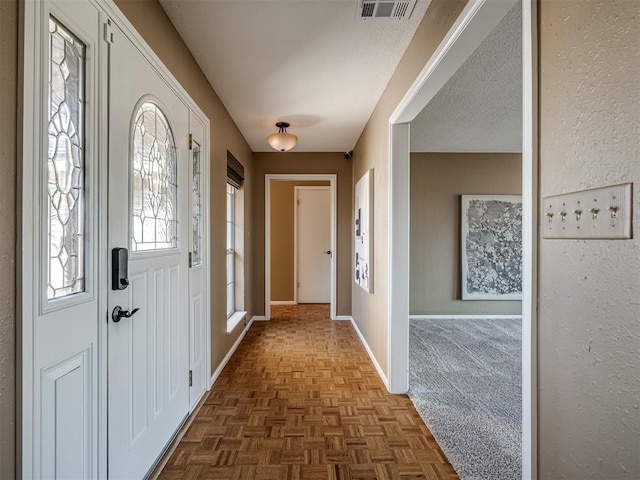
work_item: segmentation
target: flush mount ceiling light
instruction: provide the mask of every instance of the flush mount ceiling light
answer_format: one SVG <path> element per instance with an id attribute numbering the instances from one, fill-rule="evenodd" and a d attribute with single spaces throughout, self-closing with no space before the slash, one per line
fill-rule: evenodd
<path id="1" fill-rule="evenodd" d="M 297 136 L 286 132 L 286 129 L 291 125 L 286 122 L 279 122 L 275 124 L 279 129 L 278 133 L 272 134 L 267 137 L 267 141 L 272 148 L 279 151 L 284 152 L 292 149 L 297 144 L 298 140 Z"/>

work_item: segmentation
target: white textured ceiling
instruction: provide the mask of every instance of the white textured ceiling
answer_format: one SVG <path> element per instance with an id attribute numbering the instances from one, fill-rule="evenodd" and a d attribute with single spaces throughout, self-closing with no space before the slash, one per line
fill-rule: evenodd
<path id="1" fill-rule="evenodd" d="M 300 140 L 294 150 L 310 152 L 345 151 L 353 148 L 424 15 L 430 0 L 419 0 L 409 20 L 382 19 L 356 20 L 356 0 L 160 0 L 161 4 L 254 152 L 272 151 L 266 142 L 266 136 L 277 131 L 275 124 L 278 120 L 291 123 L 289 132 L 298 135 Z"/>
<path id="2" fill-rule="evenodd" d="M 522 151 L 522 115 L 521 4 L 517 3 L 478 48 L 451 78 L 411 124 L 411 152 L 460 152 L 509 153 Z"/>

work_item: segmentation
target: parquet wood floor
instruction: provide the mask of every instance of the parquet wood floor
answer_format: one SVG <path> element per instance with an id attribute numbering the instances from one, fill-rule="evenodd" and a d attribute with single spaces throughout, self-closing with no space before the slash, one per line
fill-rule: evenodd
<path id="1" fill-rule="evenodd" d="M 329 305 L 272 306 L 272 321 L 254 324 L 215 384 L 204 404 L 160 474 L 162 480 L 182 479 L 331 480 L 427 479 L 450 480 L 458 478 L 406 395 L 389 395 L 377 374 L 367 354 L 349 322 L 329 320 Z"/>

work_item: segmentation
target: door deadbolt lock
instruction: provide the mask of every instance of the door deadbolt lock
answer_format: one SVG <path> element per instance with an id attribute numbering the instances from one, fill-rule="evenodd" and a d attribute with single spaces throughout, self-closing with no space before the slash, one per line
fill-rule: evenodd
<path id="1" fill-rule="evenodd" d="M 129 286 L 128 273 L 128 250 L 125 248 L 112 248 L 112 290 L 124 290 Z"/>

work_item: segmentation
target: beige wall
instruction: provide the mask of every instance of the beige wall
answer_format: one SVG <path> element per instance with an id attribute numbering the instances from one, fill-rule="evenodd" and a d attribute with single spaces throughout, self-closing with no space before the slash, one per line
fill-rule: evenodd
<path id="1" fill-rule="evenodd" d="M 521 301 L 461 301 L 461 194 L 522 194 L 522 163 L 520 154 L 420 153 L 412 153 L 410 171 L 410 313 L 414 315 L 463 314 L 502 314 L 521 315 Z"/>
<path id="2" fill-rule="evenodd" d="M 271 213 L 271 301 L 294 301 L 295 297 L 294 281 L 295 277 L 295 186 L 329 186 L 330 182 L 316 181 L 299 182 L 291 181 L 271 181 L 271 197 L 270 201 Z"/>
<path id="3" fill-rule="evenodd" d="M 16 248 L 15 240 L 16 230 L 16 144 L 17 78 L 18 2 L 14 0 L 0 0 L 0 167 L 2 171 L 0 178 L 0 289 L 2 293 L 0 300 L 0 479 L 12 479 L 15 475 L 15 357 L 15 286 L 16 274 L 15 270 Z"/>
<path id="4" fill-rule="evenodd" d="M 344 153 L 297 153 L 293 152 L 281 153 L 254 153 L 253 221 L 253 249 L 254 266 L 253 289 L 253 308 L 256 315 L 263 315 L 265 304 L 265 242 L 265 200 L 264 179 L 266 174 L 337 174 L 337 248 L 338 252 L 337 263 L 337 301 L 336 310 L 338 315 L 351 315 L 351 264 L 352 254 L 351 250 L 352 184 L 352 165 L 350 160 L 344 158 Z"/>
<path id="5" fill-rule="evenodd" d="M 540 240 L 539 261 L 538 425 L 539 479 L 628 479 L 640 477 L 640 376 L 639 346 L 640 342 L 640 249 L 638 240 L 613 241 Z M 638 183 L 640 172 L 638 139 L 640 107 L 638 84 L 640 65 L 637 47 L 640 41 L 638 0 L 612 0 L 605 3 L 587 0 L 540 0 L 539 68 L 540 72 L 540 196 L 629 181 Z M 387 304 L 388 300 L 387 213 L 388 117 L 464 3 L 434 0 L 415 38 L 380 101 L 354 151 L 354 181 L 368 168 L 375 167 L 375 294 L 369 295 L 353 289 L 353 315 L 383 369 L 387 367 Z M 635 196 L 634 224 L 640 223 L 640 204 Z M 427 45 L 415 50 L 424 40 Z"/>
<path id="6" fill-rule="evenodd" d="M 228 149 L 245 167 L 246 180 L 244 186 L 245 218 L 251 218 L 252 166 L 252 154 L 246 142 L 163 10 L 156 0 L 115 0 L 118 6 L 163 62 L 207 116 L 211 123 L 210 139 L 211 145 L 211 262 L 212 274 L 211 299 L 212 317 L 211 321 L 212 359 L 212 372 L 218 366 L 237 338 L 241 329 L 230 335 L 226 335 L 226 279 L 225 268 L 226 236 L 226 166 Z M 245 278 L 252 278 L 251 268 L 252 264 L 250 242 L 252 233 L 251 222 L 245 222 L 245 254 L 243 260 L 245 267 Z M 251 299 L 251 282 L 245 282 L 245 299 Z M 249 301 L 244 301 L 251 315 Z"/>
<path id="7" fill-rule="evenodd" d="M 634 181 L 634 240 L 540 240 L 539 255 L 539 478 L 550 479 L 640 479 L 640 255 L 637 227 L 640 223 L 640 149 L 639 142 L 640 122 L 640 1 L 541 0 L 540 10 L 540 196 Z"/>
<path id="8" fill-rule="evenodd" d="M 382 369 L 387 373 L 388 361 L 388 283 L 389 279 L 388 234 L 389 163 L 388 120 L 398 104 L 443 38 L 465 5 L 467 0 L 432 0 L 430 5 L 409 46 L 370 118 L 354 150 L 353 159 L 353 178 L 355 183 L 370 167 L 374 169 L 373 181 L 374 189 L 373 214 L 373 293 L 367 293 L 353 283 L 353 317 Z"/>

